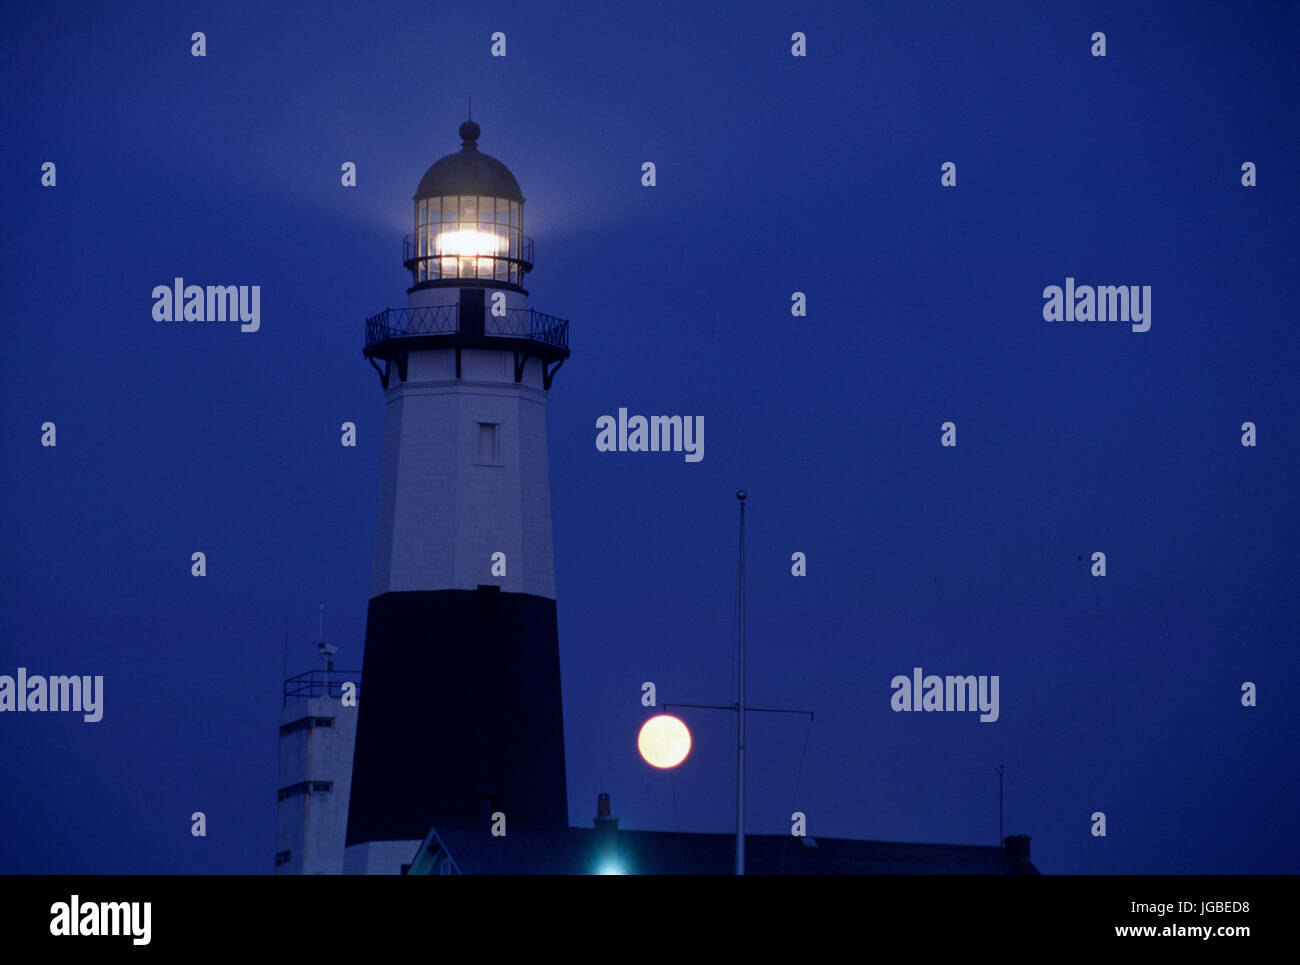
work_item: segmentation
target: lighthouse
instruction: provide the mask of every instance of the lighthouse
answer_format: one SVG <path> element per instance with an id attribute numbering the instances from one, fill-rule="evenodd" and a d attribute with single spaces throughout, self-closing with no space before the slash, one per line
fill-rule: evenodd
<path id="1" fill-rule="evenodd" d="M 525 234 L 524 196 L 506 164 L 478 150 L 480 127 L 470 120 L 460 126 L 461 149 L 430 166 L 414 194 L 414 231 L 404 239 L 404 266 L 412 273 L 406 308 L 389 308 L 367 319 L 364 356 L 377 373 L 385 409 L 379 498 L 344 857 L 346 873 L 400 873 L 435 823 L 483 830 L 568 826 L 568 817 L 546 429 L 546 404 L 555 374 L 569 356 L 567 321 L 531 309 L 524 278 L 533 268 L 533 242 Z"/>

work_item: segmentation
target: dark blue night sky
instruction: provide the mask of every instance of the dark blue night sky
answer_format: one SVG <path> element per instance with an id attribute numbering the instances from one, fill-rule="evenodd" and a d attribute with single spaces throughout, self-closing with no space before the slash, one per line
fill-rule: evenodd
<path id="1" fill-rule="evenodd" d="M 781 834 L 802 809 L 812 836 L 996 844 L 999 764 L 1007 765 L 1006 832 L 1032 835 L 1034 864 L 1047 873 L 1300 872 L 1297 657 L 1299 271 L 1298 4 L 864 4 L 325 4 L 307 13 L 225 3 L 14 7 L 3 22 L 4 349 L 0 358 L 0 673 L 103 674 L 103 722 L 68 714 L 0 714 L 0 872 L 269 872 L 273 869 L 277 732 L 286 630 L 291 674 L 314 666 L 319 603 L 341 667 L 360 668 L 379 481 L 384 397 L 362 351 L 366 316 L 407 303 L 400 247 L 421 173 L 453 150 L 471 91 L 482 151 L 505 161 L 522 185 L 537 267 L 528 282 L 533 308 L 570 319 L 573 354 L 550 392 L 549 443 L 571 824 L 589 826 L 602 790 L 625 828 L 731 831 L 734 822 L 734 714 L 685 711 L 697 747 L 673 776 L 649 769 L 635 753 L 642 681 L 655 681 L 661 700 L 724 703 L 734 699 L 736 488 L 748 489 L 748 697 L 752 704 L 815 709 L 817 721 L 755 713 L 749 731 L 749 831 Z M 153 321 L 150 290 L 179 276 L 194 284 L 261 285 L 261 329 Z M 1000 676 L 1000 717 L 890 711 L 890 679 L 912 672 Z M 596 421 L 618 411 L 705 416 L 705 457 L 596 451 Z M 1152 327 L 1043 321 L 1043 289 L 1070 277 L 1082 284 L 1152 286 Z M 357 423 L 359 447 L 340 446 L 340 423 Z M 207 812 L 208 837 L 190 837 L 192 811 Z M 940 447 L 940 423 L 957 423 L 957 448 Z M 791 32 L 807 33 L 808 57 L 790 56 Z M 808 317 L 791 317 L 792 292 L 807 292 Z M 957 187 L 939 186 L 942 162 L 957 163 Z M 40 186 L 42 162 L 57 163 L 57 188 Z M 340 186 L 342 162 L 357 163 L 357 188 Z M 1107 33 L 1107 57 L 1090 57 L 1092 32 Z M 207 57 L 189 56 L 193 31 L 206 32 Z M 189 575 L 194 550 L 207 553 L 208 576 Z M 44 421 L 57 423 L 57 448 L 39 445 Z M 1258 707 L 1241 706 L 1242 682 L 1258 685 Z M 431 703 L 461 684 L 429 679 Z M 507 33 L 507 57 L 488 55 L 496 30 Z M 657 164 L 657 187 L 641 187 L 642 162 Z M 793 552 L 807 553 L 808 576 L 790 575 Z M 1258 446 L 1240 445 L 1242 422 L 1258 426 Z M 1106 812 L 1107 837 L 1090 834 L 1092 812 Z M 1258 187 L 1240 185 L 1245 161 L 1258 165 Z M 1107 576 L 1089 575 L 1093 552 L 1106 553 Z"/>

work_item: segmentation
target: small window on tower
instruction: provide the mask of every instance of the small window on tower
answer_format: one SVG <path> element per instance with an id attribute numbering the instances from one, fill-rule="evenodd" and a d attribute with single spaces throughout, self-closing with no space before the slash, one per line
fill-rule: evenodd
<path id="1" fill-rule="evenodd" d="M 476 463 L 480 465 L 497 466 L 502 465 L 500 454 L 500 424 L 479 422 L 478 429 Z"/>

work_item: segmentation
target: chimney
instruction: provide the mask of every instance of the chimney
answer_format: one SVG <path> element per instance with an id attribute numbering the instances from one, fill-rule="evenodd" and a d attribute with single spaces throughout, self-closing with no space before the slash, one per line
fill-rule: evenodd
<path id="1" fill-rule="evenodd" d="M 599 873 L 608 873 L 608 869 L 616 867 L 618 854 L 617 839 L 618 818 L 611 815 L 610 795 L 606 792 L 602 792 L 598 795 L 597 814 L 594 820 L 595 830 L 595 843 L 596 863 Z"/>
<path id="2" fill-rule="evenodd" d="M 1012 835 L 1004 838 L 1004 854 L 1007 861 L 1012 862 L 1023 861 L 1027 863 L 1030 859 L 1030 835 Z"/>

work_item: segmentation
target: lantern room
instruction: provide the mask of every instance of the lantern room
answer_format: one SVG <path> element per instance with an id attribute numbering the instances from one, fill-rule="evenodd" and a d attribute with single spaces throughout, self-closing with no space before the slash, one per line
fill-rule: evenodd
<path id="1" fill-rule="evenodd" d="M 523 235 L 523 197 L 517 180 L 502 162 L 477 150 L 480 126 L 469 120 L 459 126 L 462 150 L 438 160 L 425 173 L 415 195 L 415 232 L 404 239 L 404 265 L 412 272 L 413 290 L 432 287 L 473 285 L 522 291 L 523 278 L 532 268 L 532 241 Z"/>

